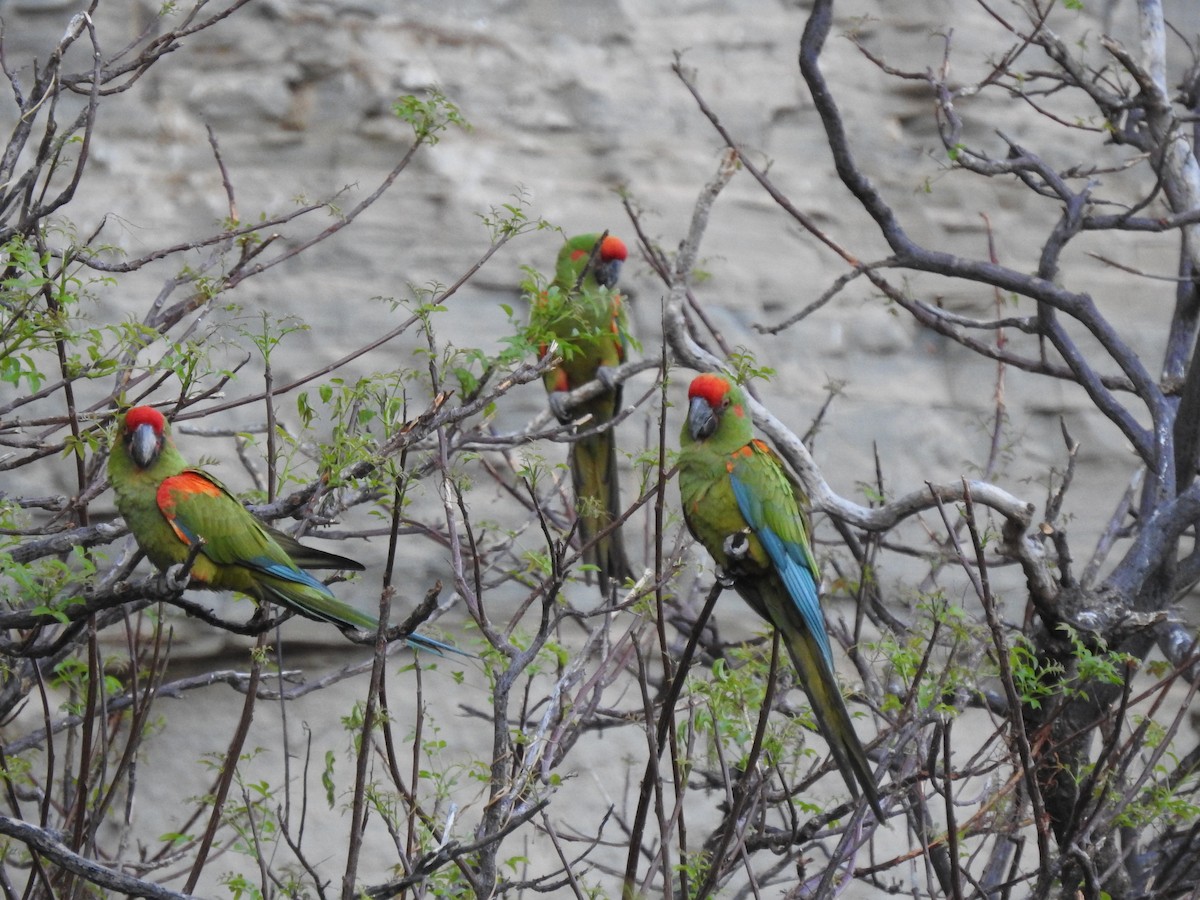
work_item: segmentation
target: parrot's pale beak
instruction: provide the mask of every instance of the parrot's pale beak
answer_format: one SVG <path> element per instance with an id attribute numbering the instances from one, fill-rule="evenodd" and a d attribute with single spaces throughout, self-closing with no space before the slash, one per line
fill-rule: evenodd
<path id="1" fill-rule="evenodd" d="M 160 441 L 159 436 L 150 424 L 141 424 L 128 436 L 129 454 L 139 467 L 146 468 L 152 464 L 160 452 Z"/>
<path id="2" fill-rule="evenodd" d="M 702 397 L 691 398 L 687 421 L 689 431 L 693 439 L 698 441 L 706 439 L 714 434 L 718 426 L 718 419 L 709 403 Z"/>

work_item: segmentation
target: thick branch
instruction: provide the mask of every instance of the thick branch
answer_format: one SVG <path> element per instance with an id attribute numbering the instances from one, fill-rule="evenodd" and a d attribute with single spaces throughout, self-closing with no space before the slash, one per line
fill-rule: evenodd
<path id="1" fill-rule="evenodd" d="M 155 884 L 110 869 L 72 851 L 47 831 L 20 820 L 0 815 L 0 833 L 22 842 L 58 866 L 79 876 L 88 882 L 102 888 L 132 897 L 152 898 L 152 900 L 188 900 L 195 895 L 176 892 Z"/>

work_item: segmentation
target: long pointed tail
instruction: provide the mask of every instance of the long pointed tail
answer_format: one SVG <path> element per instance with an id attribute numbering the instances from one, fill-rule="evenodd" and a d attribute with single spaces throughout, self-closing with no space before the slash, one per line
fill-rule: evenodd
<path id="1" fill-rule="evenodd" d="M 789 625 L 783 629 L 782 635 L 802 685 L 808 697 L 819 728 L 826 741 L 842 775 L 852 794 L 856 797 L 860 796 L 859 785 L 880 822 L 885 819 L 870 763 L 858 738 L 834 674 L 830 669 L 817 642 L 807 629 Z"/>
<path id="2" fill-rule="evenodd" d="M 600 592 L 607 598 L 610 584 L 619 585 L 633 574 L 626 554 L 620 528 L 616 528 L 592 542 L 596 536 L 620 517 L 622 510 L 619 487 L 615 439 L 610 430 L 572 443 L 570 465 L 578 510 L 580 538 L 584 545 L 593 544 L 584 554 L 584 562 L 597 567 Z"/>
<path id="3" fill-rule="evenodd" d="M 313 620 L 327 622 L 341 628 L 352 628 L 360 630 L 370 630 L 378 628 L 378 621 L 375 616 L 355 608 L 337 598 L 322 582 L 304 570 L 294 570 L 287 573 L 287 578 L 259 574 L 257 581 L 262 597 Z"/>
<path id="4" fill-rule="evenodd" d="M 343 629 L 348 628 L 363 631 L 376 631 L 379 625 L 377 617 L 354 607 L 336 598 L 322 582 L 302 571 L 297 574 L 295 581 L 268 577 L 261 578 L 261 589 L 266 598 L 301 615 L 314 620 L 329 623 Z M 405 639 L 411 648 L 435 653 L 440 656 L 451 653 L 469 657 L 474 655 L 419 633 L 412 633 Z"/>
<path id="5" fill-rule="evenodd" d="M 411 633 L 406 640 L 411 649 L 431 652 L 439 656 L 444 656 L 449 653 L 465 657 L 475 658 L 475 654 L 466 651 L 419 633 Z"/>

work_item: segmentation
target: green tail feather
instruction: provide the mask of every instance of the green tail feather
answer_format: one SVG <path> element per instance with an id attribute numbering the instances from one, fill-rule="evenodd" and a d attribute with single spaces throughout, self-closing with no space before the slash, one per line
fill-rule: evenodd
<path id="1" fill-rule="evenodd" d="M 320 589 L 309 584 L 262 577 L 260 583 L 264 598 L 312 620 L 329 623 L 338 627 L 370 632 L 377 631 L 379 626 L 378 618 L 355 608 L 339 600 L 320 582 L 316 582 Z M 472 658 L 473 654 L 419 633 L 407 635 L 406 641 L 412 649 L 429 651 L 441 656 L 451 653 Z"/>
<path id="2" fill-rule="evenodd" d="M 740 579 L 735 589 L 757 613 L 780 630 L 782 639 L 795 668 L 801 686 L 807 695 L 820 732 L 825 739 L 845 782 L 855 798 L 865 795 L 880 822 L 885 818 L 872 768 L 855 730 L 835 675 L 826 663 L 823 652 L 815 637 L 808 631 L 785 588 L 772 576 Z"/>
<path id="3" fill-rule="evenodd" d="M 579 516 L 579 534 L 585 547 L 602 531 L 621 516 L 621 508 L 615 440 L 610 430 L 572 443 L 570 465 Z M 597 566 L 600 591 L 608 597 L 610 584 L 620 585 L 634 576 L 624 548 L 620 527 L 595 541 L 584 553 L 584 563 Z"/>

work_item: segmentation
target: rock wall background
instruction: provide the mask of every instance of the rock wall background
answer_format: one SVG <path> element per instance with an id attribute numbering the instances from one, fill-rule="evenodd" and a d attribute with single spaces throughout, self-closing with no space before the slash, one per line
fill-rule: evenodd
<path id="1" fill-rule="evenodd" d="M 550 0 L 388 2 L 384 0 L 260 0 L 185 46 L 132 90 L 104 103 L 90 173 L 70 212 L 83 233 L 105 221 L 104 236 L 131 256 L 213 230 L 229 211 L 204 126 L 213 127 L 246 220 L 347 189 L 337 202 L 346 209 L 366 195 L 403 154 L 410 134 L 389 112 L 395 96 L 438 86 L 474 127 L 446 134 L 370 211 L 340 235 L 235 292 L 244 314 L 298 315 L 312 328 L 288 337 L 275 374 L 280 381 L 337 358 L 394 325 L 396 313 L 376 298 L 403 298 L 410 285 L 449 284 L 483 253 L 489 240 L 478 215 L 519 195 L 530 211 L 572 232 L 607 229 L 633 237 L 614 188 L 625 188 L 646 211 L 646 227 L 669 249 L 684 233 L 698 189 L 715 171 L 722 144 L 670 69 L 676 50 L 727 128 L 771 162 L 772 179 L 803 209 L 862 258 L 883 256 L 882 244 L 839 184 L 795 62 L 807 4 L 769 0 L 558 3 Z M 916 327 L 859 285 L 804 322 L 774 338 L 753 331 L 814 300 L 845 266 L 800 230 L 742 173 L 719 199 L 702 249 L 708 278 L 696 290 L 732 345 L 747 347 L 779 373 L 763 390 L 766 403 L 802 432 L 835 381 L 843 387 L 813 448 L 831 483 L 846 496 L 873 479 L 876 447 L 890 487 L 897 492 L 971 473 L 986 454 L 995 369 Z M 1002 262 L 1030 269 L 1059 209 L 1012 185 L 947 173 L 932 124 L 932 102 L 918 83 L 886 79 L 845 40 L 834 37 L 824 62 L 864 164 L 920 240 L 968 255 L 985 254 L 987 215 Z M 1043 502 L 1047 469 L 1065 464 L 1059 418 L 1082 444 L 1076 488 L 1068 501 L 1076 550 L 1086 554 L 1131 475 L 1132 454 L 1076 388 L 1010 373 L 1006 387 L 1010 420 L 1008 462 L 999 481 L 1013 493 Z M 979 7 L 951 0 L 904 4 L 859 0 L 840 5 L 840 29 L 852 28 L 893 63 L 917 71 L 940 64 L 947 32 L 964 81 L 978 76 L 1007 37 Z M 442 340 L 492 348 L 508 326 L 500 304 L 517 304 L 522 264 L 549 271 L 560 237 L 546 231 L 512 242 L 459 293 L 438 323 Z M 1092 292 L 1149 361 L 1158 359 L 1173 292 L 1169 281 L 1148 281 L 1099 263 L 1082 240 L 1066 259 L 1063 280 Z M 2 7 L 6 64 L 19 71 L 51 46 L 79 5 L 51 0 L 11 0 Z M 986 100 L 963 104 L 971 136 L 998 147 L 997 129 L 1059 160 L 1080 154 L 1070 135 L 1050 131 L 1024 105 Z M 137 316 L 180 264 L 172 259 L 98 292 L 99 317 Z M 102 0 L 95 20 L 105 46 L 119 46 L 153 23 L 159 6 L 134 0 Z M 622 277 L 636 297 L 637 327 L 648 350 L 656 345 L 661 288 L 645 265 L 633 259 Z M 1176 238 L 1143 235 L 1107 252 L 1135 269 L 1171 276 Z M 1065 25 L 1092 43 L 1101 29 L 1135 44 L 1129 9 L 1088 4 Z M 992 309 L 990 292 L 926 280 L 910 286 L 964 312 Z M 517 427 L 544 408 L 540 385 L 513 394 L 498 415 L 498 427 Z M 415 584 L 426 585 L 446 570 L 424 544 L 402 563 Z M 239 650 L 243 642 L 200 632 L 190 636 L 198 655 Z M 196 749 L 195 736 L 172 725 L 165 732 L 165 760 Z M 1200 28 L 1194 5 L 1180 0 L 1172 13 L 1184 35 Z M 393 348 L 395 366 L 414 364 L 412 340 Z M 623 440 L 641 440 L 646 420 L 634 416 Z M 214 726 L 213 747 L 224 746 L 225 733 Z"/>
<path id="2" fill-rule="evenodd" d="M 82 232 L 106 222 L 102 235 L 130 256 L 214 230 L 229 211 L 204 127 L 212 127 L 230 172 L 243 222 L 337 193 L 337 207 L 347 210 L 371 190 L 407 148 L 409 130 L 389 113 L 396 95 L 438 86 L 474 125 L 421 154 L 392 191 L 344 233 L 235 292 L 246 315 L 300 316 L 312 329 L 289 337 L 276 363 L 280 380 L 334 359 L 396 323 L 395 313 L 374 298 L 405 298 L 411 287 L 450 283 L 485 250 L 488 238 L 478 216 L 520 195 L 530 211 L 571 232 L 605 228 L 631 235 L 614 188 L 624 187 L 645 210 L 648 231 L 670 250 L 683 234 L 697 191 L 716 168 L 721 143 L 669 68 L 677 50 L 725 126 L 763 157 L 781 189 L 862 259 L 883 255 L 883 245 L 838 182 L 794 62 L 804 6 L 755 0 L 733 3 L 411 3 L 260 0 L 189 43 L 138 85 L 103 105 L 89 176 L 72 208 Z M 879 447 L 895 490 L 957 475 L 979 455 L 991 406 L 993 370 L 916 327 L 861 287 L 852 287 L 817 315 L 773 338 L 754 331 L 817 297 L 845 265 L 795 228 L 751 178 L 742 175 L 720 197 L 702 250 L 708 279 L 697 290 L 733 345 L 746 347 L 779 373 L 764 392 L 798 428 L 815 413 L 831 381 L 844 386 L 814 450 L 838 490 L 850 495 L 872 469 L 872 446 Z M 1030 269 L 1058 210 L 1054 203 L 1032 203 L 1024 189 L 946 172 L 933 129 L 931 103 L 922 85 L 886 78 L 837 36 L 825 58 L 863 163 L 920 240 L 968 255 L 985 252 L 987 215 L 1003 262 Z M 1015 484 L 1063 458 L 1057 418 L 1066 416 L 1097 486 L 1124 481 L 1129 460 L 1114 430 L 1094 415 L 1080 390 L 1011 373 L 1006 387 L 1015 449 L 1009 478 Z M 929 0 L 900 14 L 872 1 L 843 4 L 840 19 L 889 60 L 918 71 L 941 63 L 944 32 L 953 31 L 954 65 L 964 81 L 980 75 L 1005 34 L 973 5 Z M 516 304 L 522 264 L 550 270 L 559 237 L 545 231 L 508 245 L 458 296 L 439 324 L 442 340 L 472 347 L 508 330 L 500 303 Z M 1151 360 L 1159 353 L 1161 313 L 1171 289 L 1117 272 L 1086 256 L 1084 241 L 1068 256 L 1064 279 L 1089 290 Z M 1025 106 L 986 99 L 964 105 L 969 135 L 998 146 L 997 130 L 1059 159 L 1080 156 L 1076 135 L 1046 128 Z M 19 70 L 57 38 L 75 5 L 57 0 L 12 0 L 5 10 L 8 64 Z M 179 263 L 172 260 L 99 292 L 103 316 L 143 311 Z M 157 4 L 104 0 L 96 20 L 104 46 L 121 46 L 154 22 Z M 638 332 L 654 346 L 661 289 L 647 268 L 634 260 L 622 280 L 637 297 Z M 1169 270 L 1173 237 L 1130 237 L 1120 261 L 1146 271 Z M 991 309 L 994 297 L 966 286 L 925 281 L 911 287 L 963 311 Z M 533 386 L 500 411 L 512 426 L 541 409 L 541 392 Z M 1085 40 L 1098 34 L 1105 10 L 1086 9 L 1066 20 Z M 1185 35 L 1198 26 L 1190 5 L 1179 2 L 1175 19 Z M 1110 31 L 1133 42 L 1132 26 L 1112 10 Z M 1107 504 L 1080 504 L 1081 529 L 1097 526 L 1085 517 Z"/>

